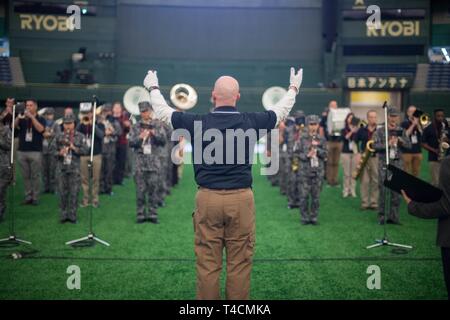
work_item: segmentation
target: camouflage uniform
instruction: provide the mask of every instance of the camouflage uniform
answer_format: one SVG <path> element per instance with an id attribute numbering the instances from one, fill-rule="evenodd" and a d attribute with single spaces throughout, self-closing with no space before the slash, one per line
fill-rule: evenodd
<path id="1" fill-rule="evenodd" d="M 114 131 L 112 135 L 108 136 L 105 135 L 103 139 L 102 154 L 102 167 L 100 183 L 100 193 L 108 194 L 112 194 L 113 180 L 113 174 L 115 165 L 116 157 L 116 145 L 118 138 L 122 133 L 122 129 L 119 122 L 112 116 L 108 116 L 104 124 L 106 123 L 105 128 L 106 130 L 107 125 L 112 127 Z"/>
<path id="2" fill-rule="evenodd" d="M 374 142 L 374 148 L 378 156 L 378 170 L 379 202 L 379 217 L 380 223 L 384 223 L 385 203 L 386 199 L 390 199 L 390 211 L 387 216 L 387 222 L 399 223 L 399 210 L 401 195 L 389 189 L 385 188 L 384 183 L 386 172 L 385 133 L 385 125 L 377 129 L 373 136 Z M 402 132 L 402 136 L 399 136 L 399 144 L 403 147 L 390 148 L 390 164 L 399 168 L 403 168 L 402 151 L 400 150 L 404 148 L 408 149 L 411 148 L 411 142 L 409 138 L 406 134 L 406 130 L 404 130 L 399 125 L 394 131 Z M 392 136 L 390 132 L 388 136 Z"/>
<path id="3" fill-rule="evenodd" d="M 56 166 L 60 212 L 60 219 L 62 223 L 68 220 L 72 222 L 76 222 L 78 202 L 78 196 L 81 184 L 80 165 L 80 155 L 84 155 L 88 153 L 88 147 L 83 143 L 84 135 L 74 129 L 74 131 L 71 135 L 63 132 L 57 134 L 53 140 L 51 145 L 51 149 L 56 158 L 57 162 Z M 63 148 L 70 144 L 70 140 L 78 150 L 77 152 L 71 151 L 71 157 L 64 157 L 58 154 Z M 71 119 L 75 119 L 72 115 Z"/>
<path id="4" fill-rule="evenodd" d="M 6 207 L 6 198 L 7 190 L 12 178 L 11 174 L 10 163 L 11 137 L 11 131 L 9 127 L 4 125 L 3 122 L 0 122 L 0 221 L 2 220 L 5 213 Z"/>
<path id="5" fill-rule="evenodd" d="M 294 149 L 294 156 L 297 156 L 300 160 L 299 178 L 301 186 L 299 188 L 301 192 L 300 195 L 300 204 L 301 222 L 305 224 L 309 223 L 316 224 L 318 215 L 320 193 L 324 179 L 325 163 L 327 156 L 327 147 L 326 140 L 318 134 L 314 136 L 310 136 L 309 132 L 305 132 L 300 139 L 299 147 Z M 317 158 L 309 158 L 307 155 L 311 149 L 313 140 L 317 141 L 319 144 L 315 147 L 317 151 Z M 313 122 L 319 121 L 317 115 L 316 118 L 311 118 Z M 309 198 L 311 198 L 311 204 L 309 207 Z"/>
<path id="6" fill-rule="evenodd" d="M 153 222 L 157 223 L 158 191 L 158 185 L 162 183 L 159 179 L 159 172 L 161 169 L 161 158 L 159 155 L 165 143 L 165 133 L 160 121 L 152 121 L 147 124 L 141 121 L 132 127 L 129 136 L 129 144 L 135 154 L 135 175 L 134 175 L 136 186 L 137 218 L 138 222 L 142 222 L 147 219 Z M 142 130 L 152 128 L 156 131 L 154 136 L 144 142 L 139 136 Z M 146 218 L 148 212 L 149 218 Z M 146 214 L 146 208 L 148 209 Z"/>
<path id="7" fill-rule="evenodd" d="M 42 158 L 43 176 L 44 192 L 49 193 L 54 193 L 56 185 L 55 174 L 55 169 L 56 159 L 54 155 L 50 149 L 50 145 L 55 136 L 58 131 L 57 128 L 58 126 L 55 121 L 46 121 L 45 131 L 51 135 L 48 137 L 43 139 Z M 49 110 L 45 113 L 50 112 Z"/>
<path id="8" fill-rule="evenodd" d="M 304 114 L 302 111 L 298 111 L 293 114 L 293 122 L 291 126 L 291 124 L 287 125 L 286 129 L 285 140 L 287 144 L 288 161 L 286 165 L 288 172 L 288 188 L 287 192 L 288 204 L 288 208 L 298 208 L 300 204 L 301 185 L 300 178 L 300 167 L 301 163 L 297 155 L 294 156 L 294 148 L 297 150 L 300 146 L 300 139 L 304 132 Z"/>
<path id="9" fill-rule="evenodd" d="M 290 171 L 288 165 L 288 157 L 286 137 L 286 132 L 287 128 L 282 131 L 280 129 L 280 134 L 282 134 L 284 139 L 283 138 L 283 142 L 280 146 L 279 167 L 279 182 L 280 190 L 281 194 L 286 195 L 287 195 L 288 185 L 288 178 Z"/>
<path id="10" fill-rule="evenodd" d="M 279 182 L 280 168 L 277 172 L 276 174 L 271 175 L 267 175 L 268 179 L 270 182 L 272 186 L 279 186 Z M 271 148 L 271 137 L 270 130 L 267 135 L 266 142 L 266 151 L 272 151 Z M 274 154 L 276 153 L 272 152 L 270 153 Z M 267 165 L 270 166 L 270 163 Z M 278 155 L 280 154 L 278 151 Z M 278 146 L 279 148 L 279 145 Z"/>
<path id="11" fill-rule="evenodd" d="M 157 189 L 158 205 L 164 205 L 164 200 L 165 196 L 169 193 L 170 184 L 170 180 L 168 180 L 169 165 L 171 165 L 170 152 L 170 137 L 171 131 L 169 126 L 158 120 L 152 120 L 152 123 L 158 123 L 158 125 L 162 127 L 163 133 L 162 137 L 165 141 L 164 146 L 160 148 L 156 148 L 155 152 L 156 152 L 158 157 L 160 158 L 161 168 L 158 172 L 158 177 L 159 181 Z"/>

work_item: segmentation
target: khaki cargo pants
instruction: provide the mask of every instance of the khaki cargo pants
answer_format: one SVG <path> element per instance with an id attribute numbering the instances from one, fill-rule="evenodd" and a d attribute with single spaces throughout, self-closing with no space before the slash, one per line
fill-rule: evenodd
<path id="1" fill-rule="evenodd" d="M 226 299 L 249 299 L 250 283 L 252 264 L 252 259 L 255 241 L 255 212 L 253 192 L 250 188 L 229 190 L 214 190 L 200 187 L 196 196 L 196 208 L 193 214 L 193 220 L 195 236 L 195 252 L 197 259 L 197 299 L 220 300 L 220 277 L 222 265 L 223 248 L 226 252 Z"/>

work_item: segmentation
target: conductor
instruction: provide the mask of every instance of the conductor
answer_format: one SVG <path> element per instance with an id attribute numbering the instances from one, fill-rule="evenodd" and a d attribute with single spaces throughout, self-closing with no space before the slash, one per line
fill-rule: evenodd
<path id="1" fill-rule="evenodd" d="M 195 252 L 197 259 L 197 299 L 220 299 L 220 276 L 222 268 L 223 249 L 225 248 L 227 268 L 226 285 L 226 299 L 249 299 L 252 259 L 255 242 L 255 208 L 252 188 L 251 157 L 256 142 L 246 138 L 244 143 L 236 143 L 235 138 L 230 139 L 227 130 L 269 130 L 275 128 L 289 113 L 293 106 L 302 81 L 302 68 L 297 72 L 291 67 L 290 82 L 287 94 L 275 105 L 264 112 L 240 112 L 236 106 L 240 97 L 238 81 L 231 76 L 222 76 L 216 80 L 212 94 L 212 98 L 215 106 L 212 112 L 203 115 L 178 112 L 168 106 L 159 89 L 157 72 L 150 70 L 143 81 L 144 85 L 150 92 L 151 103 L 157 118 L 177 129 L 186 129 L 192 138 L 195 179 L 198 186 L 196 198 L 196 206 L 193 216 L 195 239 Z M 218 141 L 222 141 L 223 148 L 215 153 L 215 158 L 220 160 L 211 162 L 203 157 L 212 141 L 217 145 Z M 203 134 L 210 129 L 221 136 L 214 139 Z M 244 162 L 236 160 L 238 152 L 244 152 L 246 156 Z M 200 143 L 196 142 L 198 136 L 205 137 Z M 230 150 L 234 151 L 232 155 L 228 154 Z M 201 161 L 197 161 L 200 156 Z"/>
<path id="2" fill-rule="evenodd" d="M 438 219 L 437 236 L 436 244 L 441 248 L 441 255 L 442 259 L 444 280 L 447 288 L 448 299 L 450 300 L 450 157 L 446 157 L 442 162 L 440 169 L 439 176 L 440 177 L 439 186 L 443 193 L 441 197 L 438 201 L 429 203 L 423 203 L 414 201 L 408 196 L 404 190 L 401 191 L 404 199 L 406 201 L 409 214 L 413 215 L 420 218 L 429 219 Z"/>

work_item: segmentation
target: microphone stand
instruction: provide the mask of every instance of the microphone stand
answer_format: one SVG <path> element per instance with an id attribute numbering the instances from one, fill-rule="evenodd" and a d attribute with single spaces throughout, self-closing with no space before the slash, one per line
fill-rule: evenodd
<path id="1" fill-rule="evenodd" d="M 388 197 L 388 189 L 385 185 L 383 195 L 379 195 L 384 197 L 385 201 L 384 202 L 384 213 L 383 217 L 384 221 L 383 225 L 384 229 L 384 234 L 382 239 L 375 240 L 375 244 L 367 246 L 366 249 L 370 249 L 382 246 L 390 246 L 410 249 L 414 248 L 412 246 L 403 244 L 393 243 L 389 241 L 387 236 L 386 219 L 386 214 L 388 210 L 390 213 L 391 205 L 391 196 Z M 385 101 L 383 105 L 384 112 L 385 126 L 385 149 L 386 163 L 384 168 L 385 170 L 385 181 L 389 180 L 388 179 L 388 170 L 390 162 L 389 155 L 388 129 L 387 102 Z"/>
<path id="2" fill-rule="evenodd" d="M 88 177 L 89 185 L 88 183 L 89 197 L 89 202 L 90 204 L 88 213 L 89 217 L 89 228 L 88 235 L 84 237 L 66 242 L 66 245 L 73 245 L 79 243 L 87 242 L 93 244 L 98 242 L 106 246 L 110 246 L 110 244 L 103 240 L 97 237 L 96 236 L 93 231 L 93 207 L 92 203 L 93 199 L 93 160 L 94 142 L 96 122 L 96 112 L 97 100 L 96 96 L 93 96 L 93 120 L 92 125 L 91 140 L 90 159 L 88 163 Z"/>
<path id="3" fill-rule="evenodd" d="M 22 244 L 27 244 L 31 245 L 32 243 L 28 241 L 18 238 L 15 233 L 15 208 L 14 204 L 15 190 L 16 181 L 15 176 L 14 149 L 15 145 L 14 141 L 15 127 L 15 115 L 16 105 L 14 103 L 12 113 L 12 123 L 10 159 L 10 163 L 9 168 L 11 176 L 11 182 L 9 196 L 9 211 L 11 218 L 9 230 L 10 234 L 8 238 L 0 239 L 0 243 Z"/>

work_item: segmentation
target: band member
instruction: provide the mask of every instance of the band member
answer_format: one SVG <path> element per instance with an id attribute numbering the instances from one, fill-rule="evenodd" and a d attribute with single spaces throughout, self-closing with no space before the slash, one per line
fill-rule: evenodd
<path id="1" fill-rule="evenodd" d="M 289 173 L 287 165 L 288 159 L 287 146 L 286 135 L 287 119 L 280 122 L 279 127 L 278 125 L 279 131 L 279 141 L 280 145 L 279 160 L 279 181 L 280 193 L 283 195 L 287 195 L 288 183 L 288 177 Z"/>
<path id="2" fill-rule="evenodd" d="M 15 99 L 12 97 L 7 97 L 5 101 L 5 107 L 1 114 L 0 113 L 0 118 L 3 124 L 8 126 L 11 127 L 12 120 L 12 116 L 13 106 L 15 102 Z"/>
<path id="3" fill-rule="evenodd" d="M 76 117 L 72 107 L 69 106 L 64 108 L 62 119 L 68 115 L 70 114 L 74 116 L 75 118 L 75 128 L 79 127 L 78 126 L 78 120 Z M 55 135 L 59 133 L 63 132 L 64 127 L 63 125 L 63 121 L 57 121 L 57 125 L 54 127 Z"/>
<path id="4" fill-rule="evenodd" d="M 320 120 L 317 115 L 308 115 L 306 119 L 307 130 L 301 139 L 299 148 L 294 147 L 294 153 L 298 153 L 298 158 L 301 160 L 300 181 L 302 185 L 299 189 L 301 190 L 300 199 L 300 204 L 301 222 L 303 225 L 310 224 L 315 225 L 318 223 L 319 205 L 320 207 L 319 199 L 324 177 L 324 168 L 327 155 L 327 146 L 325 138 L 319 134 L 319 126 Z"/>
<path id="5" fill-rule="evenodd" d="M 250 150 L 254 150 L 256 141 L 244 144 L 242 152 L 246 155 L 245 163 L 237 163 L 237 156 L 234 152 L 233 163 L 207 163 L 203 156 L 203 149 L 208 147 L 212 141 L 201 141 L 199 146 L 194 137 L 198 135 L 202 136 L 206 130 L 213 128 L 222 133 L 223 140 L 227 129 L 256 130 L 258 133 L 260 129 L 271 130 L 282 120 L 286 118 L 293 106 L 302 81 L 302 69 L 297 72 L 291 67 L 290 85 L 289 90 L 280 101 L 265 112 L 240 113 L 236 107 L 237 102 L 240 97 L 238 81 L 230 76 L 221 76 L 215 83 L 212 93 L 214 108 L 212 112 L 203 115 L 179 112 L 168 106 L 159 89 L 156 71 L 149 71 L 144 80 L 144 85 L 150 92 L 151 101 L 157 118 L 177 129 L 188 130 L 193 146 L 193 157 L 200 157 L 200 163 L 194 161 L 195 178 L 199 188 L 196 198 L 196 207 L 193 217 L 195 236 L 195 249 L 197 260 L 197 299 L 220 299 L 220 281 L 224 246 L 227 252 L 226 299 L 249 299 L 253 250 L 255 243 L 255 210 L 252 186 L 251 162 L 249 158 Z M 222 161 L 227 158 L 227 149 L 224 143 Z"/>
<path id="6" fill-rule="evenodd" d="M 169 194 L 170 187 L 170 181 L 168 178 L 169 165 L 171 164 L 171 159 L 170 155 L 171 147 L 171 139 L 170 141 L 171 130 L 168 125 L 154 118 L 151 122 L 156 123 L 162 127 L 162 133 L 160 138 L 164 141 L 162 148 L 155 148 L 155 155 L 159 158 L 160 168 L 157 172 L 159 182 L 157 185 L 157 189 L 156 193 L 158 206 L 162 207 L 165 206 L 164 198 Z"/>
<path id="7" fill-rule="evenodd" d="M 339 186 L 338 180 L 339 166 L 340 155 L 342 148 L 342 143 L 341 139 L 339 135 L 335 133 L 329 134 L 327 126 L 327 120 L 328 112 L 326 116 L 322 117 L 321 124 L 321 135 L 325 137 L 327 141 L 328 151 L 328 157 L 326 167 L 326 177 L 327 183 L 331 186 Z M 328 109 L 338 109 L 337 101 L 333 100 L 329 102 Z"/>
<path id="8" fill-rule="evenodd" d="M 445 119 L 444 109 L 435 109 L 433 113 L 433 119 L 431 124 L 426 127 L 423 133 L 423 138 L 422 145 L 428 152 L 428 160 L 430 169 L 431 177 L 431 183 L 436 186 L 440 185 L 439 184 L 439 173 L 441 161 L 446 155 L 448 149 L 445 148 L 445 143 L 448 143 L 449 136 L 448 131 L 448 125 Z"/>
<path id="9" fill-rule="evenodd" d="M 43 174 L 44 193 L 55 193 L 55 156 L 51 151 L 49 147 L 52 141 L 55 136 L 55 128 L 57 125 L 54 120 L 54 109 L 47 107 L 43 115 L 45 120 L 45 129 L 43 133 L 42 163 Z"/>
<path id="10" fill-rule="evenodd" d="M 92 205 L 97 208 L 99 204 L 99 186 L 102 163 L 102 147 L 105 129 L 104 125 L 96 120 L 93 153 L 93 159 L 92 168 L 93 172 L 92 183 Z M 91 146 L 93 118 L 93 113 L 91 109 L 89 112 L 84 112 L 80 113 L 81 122 L 77 126 L 77 131 L 83 134 L 83 142 L 85 146 L 90 152 Z M 82 207 L 86 207 L 89 203 L 89 168 L 90 154 L 89 155 L 81 156 L 80 159 L 81 179 L 83 192 L 83 199 L 81 205 Z"/>
<path id="11" fill-rule="evenodd" d="M 379 167 L 378 169 L 379 175 L 378 179 L 379 183 L 379 194 L 380 194 L 378 207 L 379 217 L 379 223 L 382 224 L 387 223 L 400 224 L 399 217 L 400 196 L 398 193 L 386 188 L 383 183 L 386 175 L 386 156 L 385 133 L 385 124 L 377 130 L 374 135 L 374 148 L 378 155 L 378 161 Z M 399 125 L 399 112 L 393 108 L 388 109 L 388 132 L 389 158 L 390 164 L 401 169 L 403 168 L 402 153 L 402 148 L 411 148 L 411 143 L 406 133 Z M 390 212 L 387 212 L 387 221 L 384 220 L 385 208 L 385 202 L 389 200 L 390 202 Z"/>
<path id="12" fill-rule="evenodd" d="M 84 155 L 88 152 L 87 145 L 83 142 L 84 138 L 83 134 L 75 130 L 75 115 L 69 114 L 63 118 L 63 132 L 57 134 L 53 140 L 50 148 L 55 156 L 57 161 L 56 172 L 57 172 L 59 204 L 60 210 L 60 222 L 63 223 L 67 222 L 76 223 L 77 218 L 78 196 L 80 188 L 81 179 L 80 172 L 80 156 Z"/>
<path id="13" fill-rule="evenodd" d="M 121 134 L 118 138 L 116 149 L 116 155 L 114 171 L 113 176 L 113 183 L 117 185 L 122 185 L 123 183 L 128 147 L 128 141 L 127 136 L 129 132 L 131 127 L 131 123 L 129 119 L 128 114 L 124 111 L 120 102 L 115 102 L 113 105 L 113 115 L 116 120 L 121 126 Z"/>
<path id="14" fill-rule="evenodd" d="M 405 171 L 417 177 L 419 174 L 422 157 L 421 143 L 422 139 L 422 129 L 420 125 L 419 118 L 413 116 L 414 112 L 418 109 L 413 105 L 409 106 L 406 112 L 406 119 L 402 122 L 401 127 L 406 130 L 406 135 L 410 138 L 412 146 L 411 149 L 402 149 L 404 166 Z"/>
<path id="15" fill-rule="evenodd" d="M 359 151 L 362 153 L 361 158 L 365 152 L 369 152 L 368 158 L 368 159 L 365 165 L 362 169 L 360 185 L 361 203 L 361 209 L 365 210 L 367 209 L 378 210 L 379 193 L 378 180 L 378 158 L 375 152 L 370 152 L 367 149 L 367 145 L 369 141 L 373 142 L 374 134 L 377 129 L 377 113 L 373 110 L 369 110 L 367 113 L 367 125 L 358 130 L 357 139 L 359 146 Z"/>
<path id="16" fill-rule="evenodd" d="M 303 111 L 297 111 L 293 113 L 294 119 L 292 125 L 288 123 L 285 136 L 287 146 L 288 160 L 286 164 L 287 170 L 289 171 L 288 178 L 288 190 L 287 194 L 288 200 L 288 209 L 299 208 L 300 207 L 300 197 L 302 184 L 300 179 L 301 163 L 296 153 L 294 153 L 294 148 L 299 151 L 302 136 L 305 134 L 305 116 Z"/>
<path id="17" fill-rule="evenodd" d="M 280 174 L 279 169 L 275 174 L 267 175 L 267 177 L 270 182 L 272 186 L 279 186 L 279 178 Z M 272 158 L 272 149 L 271 135 L 267 135 L 266 144 L 266 151 L 267 157 L 271 157 L 271 161 L 276 161 L 276 160 Z M 278 157 L 280 153 L 280 150 L 278 150 Z M 277 144 L 277 148 L 279 149 L 279 144 Z"/>
<path id="18" fill-rule="evenodd" d="M 343 188 L 343 197 L 345 198 L 349 196 L 356 198 L 356 181 L 353 175 L 354 170 L 355 170 L 360 159 L 360 155 L 358 151 L 357 138 L 357 133 L 359 129 L 359 125 L 357 123 L 353 123 L 355 118 L 353 113 L 349 113 L 345 119 L 345 127 L 342 129 L 341 134 L 343 145 L 341 155 L 341 159 L 343 170 L 344 175 Z"/>
<path id="19" fill-rule="evenodd" d="M 40 182 L 42 159 L 43 135 L 45 127 L 45 119 L 41 117 L 37 114 L 37 110 L 38 106 L 35 100 L 30 99 L 26 101 L 26 108 L 23 114 L 18 115 L 15 121 L 15 126 L 17 130 L 19 138 L 18 159 L 24 181 L 25 193 L 25 199 L 24 204 L 37 205 L 40 189 Z"/>
<path id="20" fill-rule="evenodd" d="M 11 182 L 12 174 L 10 159 L 11 143 L 11 131 L 8 123 L 4 124 L 3 122 L 3 118 L 0 118 L 0 221 L 1 223 L 5 215 L 6 207 L 6 196 L 8 187 Z"/>
<path id="21" fill-rule="evenodd" d="M 153 110 L 151 106 L 148 102 L 140 102 L 139 107 L 141 118 L 140 122 L 132 127 L 129 136 L 129 143 L 135 153 L 135 172 L 136 194 L 137 223 L 142 223 L 146 220 L 156 224 L 159 223 L 157 211 L 158 205 L 158 184 L 160 184 L 158 172 L 161 168 L 160 158 L 157 154 L 161 153 L 156 149 L 161 149 L 165 143 L 164 131 L 159 121 L 153 121 Z"/>
<path id="22" fill-rule="evenodd" d="M 100 184 L 100 193 L 105 194 L 112 195 L 113 193 L 112 189 L 113 185 L 113 174 L 115 165 L 117 141 L 122 132 L 120 124 L 112 114 L 112 105 L 108 103 L 103 105 L 101 113 L 99 117 L 99 122 L 103 124 L 105 128 L 103 141 L 102 152 L 102 168 Z"/>

